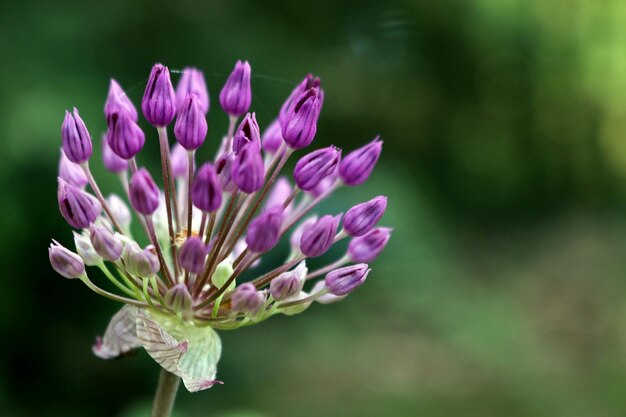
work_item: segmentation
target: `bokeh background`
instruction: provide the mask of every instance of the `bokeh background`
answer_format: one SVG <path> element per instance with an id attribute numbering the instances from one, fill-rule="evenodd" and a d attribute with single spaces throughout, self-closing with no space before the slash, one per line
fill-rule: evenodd
<path id="1" fill-rule="evenodd" d="M 200 154 L 209 156 L 227 125 L 216 96 L 237 58 L 249 59 L 253 68 L 253 107 L 263 128 L 275 115 L 294 84 L 310 71 L 321 77 L 327 94 L 315 146 L 335 143 L 349 151 L 380 133 L 386 143 L 377 171 L 363 187 L 338 191 L 322 208 L 334 212 L 381 193 L 390 196 L 384 223 L 396 229 L 386 252 L 376 262 L 366 285 L 341 303 L 328 306 L 315 305 L 300 317 L 278 317 L 254 328 L 222 333 L 224 349 L 218 376 L 227 383 L 200 394 L 180 392 L 176 416 L 252 417 L 273 416 L 552 416 L 624 416 L 626 400 L 626 3 L 620 0 L 458 0 L 281 2 L 277 1 L 27 1 L 3 0 L 0 4 L 0 216 L 2 273 L 0 284 L 0 416 L 147 416 L 159 370 L 144 352 L 113 363 L 93 357 L 89 348 L 118 306 L 91 293 L 78 282 L 65 280 L 51 270 L 45 253 L 51 237 L 71 246 L 71 234 L 56 208 L 56 175 L 63 110 L 77 105 L 97 142 L 105 126 L 102 109 L 110 77 L 115 77 L 138 105 L 151 64 L 160 61 L 177 70 L 191 64 L 205 70 L 212 98 L 208 144 Z M 143 122 L 148 141 L 139 161 L 156 168 L 157 149 L 156 133 Z M 102 170 L 97 147 L 93 168 L 105 191 L 119 192 L 119 184 Z M 268 263 L 280 261 L 279 253 L 267 258 Z M 326 259 L 342 255 L 340 247 Z"/>

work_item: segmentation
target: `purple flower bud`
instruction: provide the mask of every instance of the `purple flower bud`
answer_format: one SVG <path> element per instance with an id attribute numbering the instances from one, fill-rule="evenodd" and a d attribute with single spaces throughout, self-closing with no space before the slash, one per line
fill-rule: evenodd
<path id="1" fill-rule="evenodd" d="M 337 302 L 342 300 L 348 295 L 338 296 L 328 293 L 324 293 L 326 294 L 321 295 L 316 298 L 316 302 L 323 304 L 329 304 Z M 326 291 L 325 286 L 325 280 L 317 281 L 311 290 L 311 294 L 315 294 L 321 291 Z"/>
<path id="2" fill-rule="evenodd" d="M 353 151 L 344 157 L 339 166 L 339 175 L 345 184 L 351 186 L 359 185 L 366 181 L 370 175 L 381 153 L 383 142 L 377 137 L 373 141 L 366 145 Z"/>
<path id="3" fill-rule="evenodd" d="M 371 262 L 380 254 L 387 244 L 390 238 L 390 235 L 393 229 L 382 227 L 375 228 L 362 236 L 356 237 L 351 240 L 348 247 L 348 254 L 351 260 L 355 262 Z"/>
<path id="4" fill-rule="evenodd" d="M 304 231 L 317 222 L 318 217 L 315 215 L 308 218 L 301 223 L 292 233 L 290 239 L 290 243 L 293 248 L 299 248 L 302 235 Z"/>
<path id="5" fill-rule="evenodd" d="M 328 273 L 325 278 L 325 286 L 329 293 L 338 296 L 346 295 L 364 283 L 370 271 L 367 264 L 362 263 L 354 265 L 340 268 Z"/>
<path id="6" fill-rule="evenodd" d="M 246 237 L 246 242 L 250 250 L 257 253 L 263 253 L 268 251 L 274 247 L 278 242 L 280 238 L 280 230 L 283 218 L 282 209 L 275 208 L 262 213 L 250 223 Z"/>
<path id="7" fill-rule="evenodd" d="M 163 298 L 166 306 L 176 313 L 181 313 L 185 317 L 189 317 L 192 310 L 192 304 L 193 302 L 192 297 L 186 285 L 181 283 L 174 286 L 167 290 Z"/>
<path id="8" fill-rule="evenodd" d="M 172 146 L 171 155 L 172 173 L 175 178 L 185 178 L 189 175 L 188 172 L 188 154 L 186 150 L 177 142 Z"/>
<path id="9" fill-rule="evenodd" d="M 132 120 L 136 122 L 138 119 L 138 114 L 134 105 L 118 83 L 112 78 L 110 82 L 109 90 L 107 99 L 105 103 L 104 112 L 107 119 L 114 113 L 122 111 L 128 112 Z"/>
<path id="10" fill-rule="evenodd" d="M 154 252 L 154 248 L 151 244 L 144 249 L 141 249 L 137 243 L 133 241 L 125 244 L 122 254 L 122 258 L 125 268 L 130 274 L 141 277 L 150 277 L 156 274 L 160 267 L 158 256 Z"/>
<path id="11" fill-rule="evenodd" d="M 141 105 L 144 116 L 149 123 L 156 127 L 163 127 L 168 125 L 174 118 L 176 114 L 176 96 L 170 78 L 170 74 L 168 68 L 158 63 L 153 66 L 144 94 Z"/>
<path id="12" fill-rule="evenodd" d="M 112 113 L 108 121 L 107 135 L 106 139 L 111 150 L 119 157 L 126 160 L 132 159 L 143 147 L 145 142 L 145 136 L 142 130 L 132 119 L 129 113 L 121 110 L 120 112 Z"/>
<path id="13" fill-rule="evenodd" d="M 273 186 L 265 203 L 265 209 L 271 209 L 277 206 L 282 208 L 284 203 L 291 194 L 292 190 L 292 187 L 288 180 L 284 177 L 279 177 Z M 291 207 L 291 203 L 284 211 L 284 215 L 288 215 Z"/>
<path id="14" fill-rule="evenodd" d="M 188 272 L 198 274 L 203 271 L 206 257 L 208 251 L 206 246 L 203 242 L 201 238 L 193 236 L 187 239 L 180 248 L 178 255 L 181 266 Z"/>
<path id="15" fill-rule="evenodd" d="M 114 173 L 120 173 L 125 172 L 128 168 L 128 162 L 124 159 L 123 159 L 113 152 L 111 148 L 109 147 L 106 135 L 103 135 L 102 142 L 102 156 L 104 165 L 107 170 Z"/>
<path id="16" fill-rule="evenodd" d="M 79 164 L 88 161 L 93 152 L 91 138 L 86 126 L 82 119 L 80 118 L 78 110 L 74 108 L 72 113 L 66 111 L 64 120 L 62 126 L 62 141 L 64 153 L 70 161 Z"/>
<path id="17" fill-rule="evenodd" d="M 178 112 L 180 112 L 183 106 L 185 99 L 188 94 L 196 94 L 200 100 L 202 111 L 205 115 L 209 111 L 210 101 L 208 91 L 203 73 L 199 69 L 189 67 L 184 69 L 176 88 L 176 95 Z"/>
<path id="18" fill-rule="evenodd" d="M 250 83 L 251 73 L 251 68 L 248 62 L 237 61 L 232 73 L 230 75 L 220 93 L 220 103 L 225 112 L 231 116 L 241 116 L 247 112 L 251 103 L 251 87 Z"/>
<path id="19" fill-rule="evenodd" d="M 241 312 L 253 314 L 258 312 L 265 302 L 265 296 L 263 292 L 257 291 L 254 285 L 250 283 L 244 283 L 237 287 L 232 295 L 231 300 L 232 310 L 236 312 Z"/>
<path id="20" fill-rule="evenodd" d="M 150 215 L 155 212 L 159 204 L 159 190 L 149 172 L 145 168 L 141 168 L 133 174 L 130 183 L 129 192 L 131 204 L 135 210 L 144 215 Z"/>
<path id="21" fill-rule="evenodd" d="M 281 122 L 282 135 L 286 143 L 293 149 L 300 149 L 309 146 L 315 137 L 320 108 L 320 90 L 317 88 L 310 88 L 303 93 L 297 100 L 294 106 L 285 117 L 284 122 Z"/>
<path id="22" fill-rule="evenodd" d="M 193 204 L 204 212 L 214 212 L 222 205 L 222 193 L 217 175 L 213 167 L 210 163 L 205 163 L 198 171 L 192 185 L 191 195 Z"/>
<path id="23" fill-rule="evenodd" d="M 104 227 L 98 226 L 92 226 L 90 236 L 92 245 L 98 255 L 108 262 L 115 262 L 120 258 L 123 250 L 123 245 L 121 240 L 111 231 Z"/>
<path id="24" fill-rule="evenodd" d="M 303 232 L 300 242 L 300 251 L 308 257 L 318 257 L 327 252 L 334 242 L 334 238 L 337 232 L 337 228 L 342 215 L 333 216 L 329 215 L 326 215 L 321 217 L 318 221 Z"/>
<path id="25" fill-rule="evenodd" d="M 80 229 L 89 227 L 97 218 L 101 211 L 101 206 L 97 199 L 73 185 L 68 183 L 62 179 L 58 177 L 58 202 L 60 211 L 65 220 L 74 228 Z"/>
<path id="26" fill-rule="evenodd" d="M 297 269 L 283 273 L 271 281 L 270 286 L 270 293 L 275 300 L 280 301 L 290 298 L 300 293 L 305 283 L 307 271 L 306 264 L 303 262 L 298 265 Z"/>
<path id="27" fill-rule="evenodd" d="M 284 103 L 281 108 L 279 115 L 279 120 L 281 125 L 285 124 L 288 113 L 294 108 L 299 97 L 306 91 L 311 88 L 317 88 L 321 90 L 320 87 L 321 82 L 319 78 L 315 77 L 311 74 L 308 74 L 292 91 L 290 95 Z M 320 106 L 321 108 L 321 101 Z M 322 96 L 323 99 L 323 93 Z"/>
<path id="28" fill-rule="evenodd" d="M 69 279 L 82 277 L 85 273 L 85 266 L 80 256 L 64 247 L 56 241 L 54 239 L 49 248 L 49 259 L 52 266 L 55 271 L 64 277 Z"/>
<path id="29" fill-rule="evenodd" d="M 387 197 L 383 196 L 378 196 L 371 200 L 354 206 L 345 214 L 343 221 L 343 227 L 346 233 L 351 236 L 362 236 L 374 228 L 384 213 L 387 205 Z"/>
<path id="30" fill-rule="evenodd" d="M 333 173 L 326 177 L 316 185 L 313 189 L 308 192 L 316 198 L 328 193 L 329 193 L 337 183 L 338 173 L 336 169 Z"/>
<path id="31" fill-rule="evenodd" d="M 186 150 L 194 150 L 200 147 L 206 138 L 208 128 L 205 115 L 202 110 L 200 99 L 194 94 L 189 94 L 184 101 L 182 107 L 180 108 L 174 129 L 174 133 L 177 140 Z"/>
<path id="32" fill-rule="evenodd" d="M 262 188 L 265 180 L 264 164 L 262 158 L 258 142 L 250 142 L 241 148 L 232 165 L 231 175 L 234 182 L 241 191 L 250 194 Z"/>
<path id="33" fill-rule="evenodd" d="M 86 175 L 81 166 L 70 161 L 65 155 L 64 151 L 61 148 L 58 172 L 59 177 L 66 181 L 66 182 L 75 186 L 79 188 L 84 188 L 88 183 L 88 179 Z"/>
<path id="34" fill-rule="evenodd" d="M 341 158 L 341 150 L 333 146 L 316 150 L 302 157 L 297 163 L 294 170 L 294 179 L 299 188 L 305 191 L 311 191 L 323 181 L 327 177 L 334 173 Z"/>
<path id="35" fill-rule="evenodd" d="M 265 152 L 271 154 L 275 154 L 280 148 L 284 141 L 283 141 L 281 129 L 280 124 L 278 119 L 275 119 L 264 131 L 262 137 L 262 147 Z"/>
<path id="36" fill-rule="evenodd" d="M 217 161 L 215 165 L 215 170 L 218 176 L 220 184 L 221 189 L 225 192 L 232 192 L 236 187 L 236 186 L 232 178 L 232 168 L 235 158 L 234 153 L 228 153 L 221 156 Z"/>
<path id="37" fill-rule="evenodd" d="M 109 209 L 114 217 L 122 227 L 128 228 L 130 225 L 132 219 L 130 210 L 126 204 L 121 198 L 114 194 L 112 194 L 107 198 L 107 202 Z"/>
<path id="38" fill-rule="evenodd" d="M 251 142 L 260 142 L 260 130 L 256 118 L 255 113 L 247 113 L 235 132 L 233 142 L 233 150 L 235 154 L 238 154 L 243 146 Z"/>

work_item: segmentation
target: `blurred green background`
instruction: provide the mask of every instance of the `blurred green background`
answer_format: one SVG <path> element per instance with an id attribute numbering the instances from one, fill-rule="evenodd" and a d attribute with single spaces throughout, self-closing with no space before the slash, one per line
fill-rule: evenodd
<path id="1" fill-rule="evenodd" d="M 309 71 L 321 76 L 326 94 L 315 147 L 336 144 L 349 151 L 380 133 L 386 143 L 377 171 L 363 187 L 339 191 L 322 209 L 337 212 L 380 193 L 390 196 L 384 223 L 396 229 L 386 252 L 375 262 L 368 283 L 341 303 L 327 306 L 315 305 L 301 316 L 276 318 L 253 328 L 221 333 L 224 349 L 218 376 L 226 384 L 195 395 L 180 391 L 177 417 L 349 416 L 552 416 L 623 416 L 626 405 L 626 5 L 622 0 L 419 0 L 404 2 L 348 1 L 287 2 L 271 1 L 1 1 L 0 6 L 0 136 L 2 145 L 0 218 L 2 269 L 0 296 L 0 416 L 147 416 L 159 369 L 145 353 L 112 363 L 93 357 L 89 348 L 118 306 L 53 273 L 45 253 L 51 237 L 71 246 L 71 233 L 56 209 L 56 175 L 63 110 L 77 105 L 97 142 L 105 126 L 102 109 L 110 77 L 115 77 L 138 105 L 151 64 L 158 61 L 178 70 L 189 64 L 204 69 L 212 98 L 206 158 L 227 126 L 216 96 L 237 58 L 248 59 L 253 67 L 253 106 L 263 128 L 273 118 L 292 87 Z M 148 138 L 139 162 L 157 167 L 156 133 L 143 122 Z M 119 184 L 101 168 L 98 149 L 92 165 L 103 189 L 119 192 Z M 341 255 L 341 247 L 326 259 Z"/>

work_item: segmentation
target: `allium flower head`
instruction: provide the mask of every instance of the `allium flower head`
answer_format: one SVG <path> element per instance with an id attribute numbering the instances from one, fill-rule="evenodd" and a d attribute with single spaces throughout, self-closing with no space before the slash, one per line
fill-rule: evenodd
<path id="1" fill-rule="evenodd" d="M 157 174 L 137 166 L 136 156 L 143 148 L 145 137 L 137 122 L 137 111 L 119 85 L 112 79 L 105 105 L 107 132 L 102 150 L 105 168 L 121 177 L 126 196 L 110 195 L 105 199 L 88 167 L 92 140 L 77 111 L 67 113 L 62 125 L 63 150 L 67 158 L 59 161 L 58 204 L 62 216 L 75 230 L 76 254 L 54 241 L 48 252 L 52 267 L 65 278 L 79 278 L 90 290 L 125 305 L 113 317 L 102 338 L 98 338 L 92 349 L 99 358 L 112 359 L 141 347 L 164 369 L 180 377 L 190 392 L 206 389 L 217 383 L 216 374 L 222 346 L 218 333 L 260 323 L 276 314 L 297 315 L 316 302 L 325 304 L 340 301 L 364 282 L 370 270 L 366 264 L 353 262 L 371 262 L 388 243 L 391 229 L 376 226 L 386 208 L 386 197 L 380 196 L 349 209 L 341 222 L 341 215 L 310 215 L 320 202 L 345 185 L 356 185 L 369 177 L 382 149 L 378 139 L 341 159 L 341 150 L 333 145 L 298 156 L 292 179 L 285 168 L 291 155 L 314 142 L 324 95 L 319 78 L 308 75 L 292 92 L 262 137 L 251 105 L 250 64 L 239 60 L 220 93 L 220 103 L 230 121 L 228 132 L 214 141 L 205 140 L 209 98 L 202 72 L 186 67 L 174 92 L 167 67 L 157 63 L 152 69 L 141 104 L 143 115 L 158 131 L 162 171 Z M 326 255 L 334 244 L 351 235 L 347 254 L 317 270 L 308 271 L 306 259 Z M 291 251 L 285 261 L 254 277 L 255 266 L 284 239 L 290 243 Z M 117 293 L 100 288 L 89 276 L 92 267 L 101 269 L 115 286 Z M 195 162 L 196 156 L 209 154 L 194 151 L 213 142 L 218 144 L 215 158 Z M 133 215 L 139 223 L 133 232 L 143 230 L 147 235 L 135 240 L 130 228 Z M 177 138 L 173 146 L 168 128 Z"/>

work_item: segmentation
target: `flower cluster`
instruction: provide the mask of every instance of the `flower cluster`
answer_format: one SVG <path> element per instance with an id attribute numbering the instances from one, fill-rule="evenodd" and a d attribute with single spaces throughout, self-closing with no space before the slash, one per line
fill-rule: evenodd
<path id="1" fill-rule="evenodd" d="M 328 303 L 342 299 L 365 281 L 370 270 L 367 264 L 375 259 L 388 243 L 392 229 L 376 226 L 386 210 L 387 198 L 382 195 L 357 205 L 342 214 L 307 217 L 314 207 L 341 186 L 355 186 L 367 181 L 380 155 L 383 143 L 378 138 L 342 157 L 342 149 L 332 146 L 309 152 L 296 161 L 292 183 L 280 174 L 288 159 L 297 151 L 312 145 L 325 95 L 318 78 L 309 75 L 289 94 L 276 119 L 261 133 L 255 114 L 249 112 L 251 101 L 251 69 L 249 63 L 238 61 L 219 95 L 219 103 L 229 118 L 229 127 L 213 160 L 196 166 L 195 152 L 206 140 L 209 95 L 202 72 L 194 68 L 185 68 L 174 90 L 168 68 L 160 64 L 153 66 L 140 107 L 144 118 L 157 129 L 161 158 L 162 192 L 147 169 L 138 165 L 137 156 L 145 144 L 145 134 L 138 124 L 138 111 L 116 80 L 112 80 L 104 109 L 108 130 L 102 137 L 102 155 L 105 168 L 119 176 L 138 225 L 131 229 L 132 213 L 122 197 L 112 194 L 105 199 L 91 173 L 89 164 L 93 149 L 91 136 L 77 109 L 66 112 L 61 131 L 62 143 L 58 182 L 58 206 L 63 217 L 74 229 L 75 253 L 53 240 L 48 257 L 54 269 L 65 278 L 78 278 L 96 293 L 125 304 L 93 347 L 95 355 L 108 360 L 141 347 L 165 369 L 181 377 L 189 392 L 201 390 L 216 384 L 216 368 L 222 347 L 215 329 L 226 330 L 256 324 L 276 314 L 296 315 L 315 302 Z M 283 264 L 247 282 L 237 282 L 243 273 L 256 267 L 264 254 L 273 249 L 286 234 L 290 234 L 291 252 Z M 323 256 L 335 242 L 350 237 L 347 254 L 323 268 L 309 272 L 305 259 Z M 116 289 L 117 293 L 107 291 L 87 277 L 86 265 L 99 268 Z M 143 231 L 151 244 L 142 247 L 132 234 Z M 176 143 L 171 148 L 167 126 L 172 124 Z"/>

